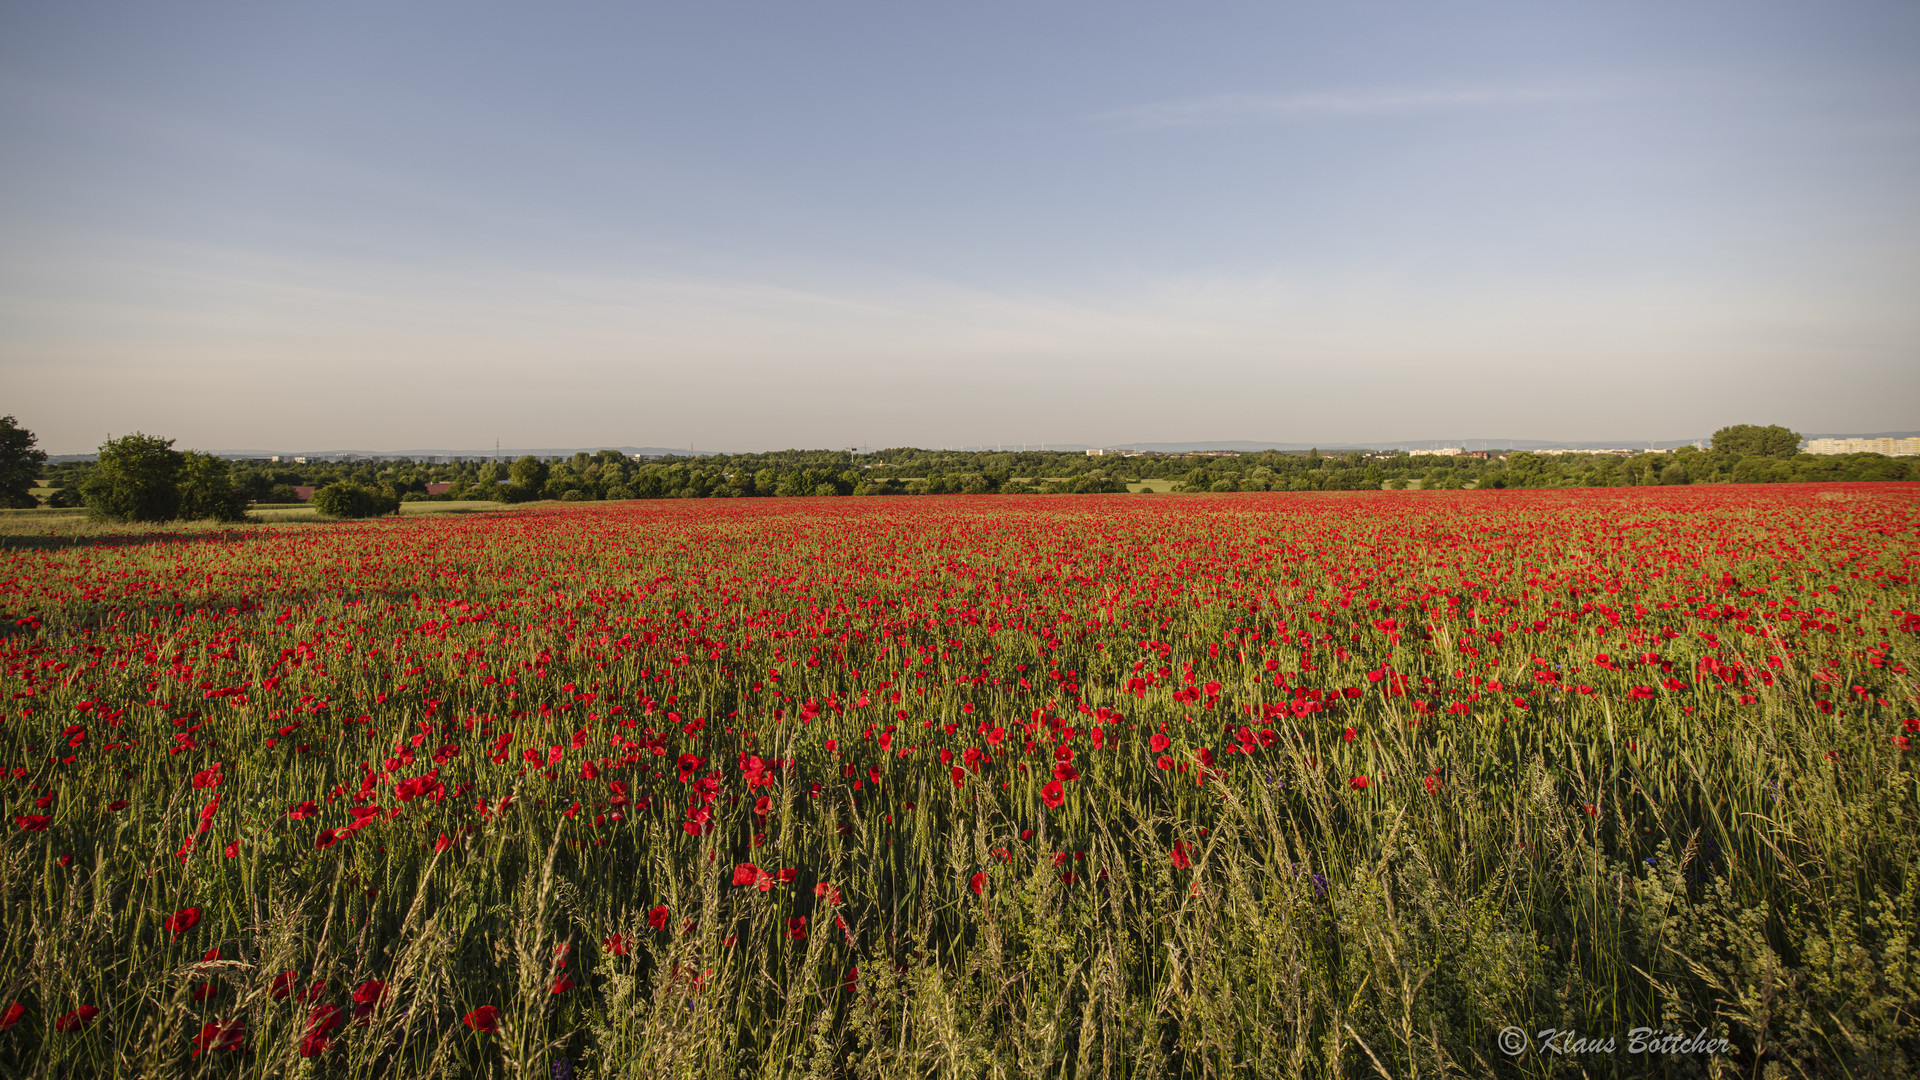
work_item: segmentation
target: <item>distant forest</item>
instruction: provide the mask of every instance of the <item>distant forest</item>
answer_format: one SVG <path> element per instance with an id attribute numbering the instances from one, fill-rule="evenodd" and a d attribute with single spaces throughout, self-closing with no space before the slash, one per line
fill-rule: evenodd
<path id="1" fill-rule="evenodd" d="M 1551 488 L 1815 481 L 1883 481 L 1916 479 L 1914 461 L 1875 454 L 1817 456 L 1797 452 L 1799 436 L 1783 428 L 1744 425 L 1716 432 L 1713 448 L 1633 455 L 1498 453 L 1488 457 L 1262 451 L 1233 457 L 1159 456 L 1089 456 L 1083 453 L 937 451 L 900 447 L 866 454 L 817 450 L 635 460 L 611 450 L 556 459 L 464 460 L 442 463 L 396 460 L 295 463 L 252 460 L 232 462 L 232 481 L 255 503 L 291 503 L 295 487 L 346 483 L 379 490 L 400 501 L 486 499 L 509 502 L 553 499 L 572 501 L 666 498 L 1126 492 L 1130 482 L 1171 481 L 1173 491 L 1197 492 L 1495 488 Z M 70 462 L 46 466 L 42 482 L 51 489 L 78 487 L 92 463 Z M 429 483 L 452 486 L 430 496 Z"/>

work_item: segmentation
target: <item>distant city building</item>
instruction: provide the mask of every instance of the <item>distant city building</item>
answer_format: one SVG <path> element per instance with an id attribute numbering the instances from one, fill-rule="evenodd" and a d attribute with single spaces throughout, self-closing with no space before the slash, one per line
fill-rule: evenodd
<path id="1" fill-rule="evenodd" d="M 1431 456 L 1443 456 L 1447 457 L 1458 456 L 1464 453 L 1464 449 L 1457 447 L 1447 447 L 1434 449 L 1415 449 L 1408 452 L 1410 456 L 1426 455 Z"/>
<path id="2" fill-rule="evenodd" d="M 316 489 L 315 486 L 300 485 L 292 487 L 296 498 L 303 502 L 310 501 Z"/>
<path id="3" fill-rule="evenodd" d="M 1217 450 L 1219 451 L 1198 451 L 1190 452 L 1185 456 L 1190 457 L 1205 457 L 1209 458 L 1224 457 L 1237 457 L 1242 456 L 1241 452 L 1235 451 Z"/>
<path id="4" fill-rule="evenodd" d="M 1920 456 L 1920 437 L 1903 438 L 1828 438 L 1811 440 L 1805 449 L 1806 453 L 1818 455 L 1832 455 L 1858 453 L 1874 453 L 1889 456 Z"/>
<path id="5" fill-rule="evenodd" d="M 436 496 L 444 494 L 452 488 L 452 483 L 448 482 L 430 482 L 425 485 L 426 494 L 430 496 Z"/>

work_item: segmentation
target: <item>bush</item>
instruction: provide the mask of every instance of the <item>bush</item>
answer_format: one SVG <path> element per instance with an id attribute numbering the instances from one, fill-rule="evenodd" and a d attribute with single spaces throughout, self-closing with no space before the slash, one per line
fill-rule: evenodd
<path id="1" fill-rule="evenodd" d="M 341 482 L 329 485 L 316 491 L 312 499 L 312 506 L 324 516 L 343 519 L 376 517 L 398 512 L 399 500 L 384 492 L 357 484 Z"/>
<path id="2" fill-rule="evenodd" d="M 541 488 L 515 481 L 507 484 L 498 485 L 497 492 L 493 497 L 496 501 L 515 503 L 535 501 L 542 498 Z"/>
<path id="3" fill-rule="evenodd" d="M 213 455 L 190 451 L 184 454 L 178 484 L 179 499 L 178 514 L 182 519 L 233 522 L 245 520 L 246 494 L 233 485 L 229 463 Z"/>

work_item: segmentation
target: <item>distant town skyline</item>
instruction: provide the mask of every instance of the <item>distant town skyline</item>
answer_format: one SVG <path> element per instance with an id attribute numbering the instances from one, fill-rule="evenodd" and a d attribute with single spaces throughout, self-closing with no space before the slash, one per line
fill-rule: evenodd
<path id="1" fill-rule="evenodd" d="M 814 452 L 833 450 L 854 455 L 867 455 L 898 448 L 971 453 L 1098 453 L 1141 450 L 1176 454 L 1215 451 L 1256 453 L 1266 450 L 1301 452 L 1319 448 L 1330 452 L 1400 450 L 1415 452 L 1442 450 L 1477 452 L 1500 450 L 1574 452 L 1640 449 L 1641 443 L 1624 440 L 1566 441 L 1511 439 L 1454 439 L 1450 440 L 1391 440 L 1368 442 L 1283 443 L 1242 440 L 1090 444 L 1050 442 L 987 444 L 954 444 L 835 447 L 825 446 L 772 448 L 767 450 L 733 447 L 685 448 L 603 444 L 539 447 L 488 447 L 459 449 L 444 447 L 382 448 L 276 449 L 208 447 L 200 449 L 230 458 L 284 460 L 290 463 L 384 458 L 426 460 L 512 460 L 521 456 L 560 457 L 611 450 L 635 457 L 659 457 L 762 453 L 788 450 Z M 1920 453 L 1913 445 L 1920 440 L 1920 430 L 1847 434 L 1819 433 L 1802 436 L 1808 453 L 1856 452 Z M 1684 446 L 1711 447 L 1711 436 L 1683 439 L 1645 440 L 1647 450 L 1669 451 Z M 71 451 L 54 454 L 57 459 L 91 458 L 91 452 Z M 1900 444 L 1893 448 L 1869 443 Z"/>
<path id="2" fill-rule="evenodd" d="M 1911 3 L 1169 5 L 575 5 L 565 9 L 348 3 L 318 6 L 8 5 L 0 21 L 0 403 L 55 453 L 89 452 L 109 435 L 141 430 L 202 448 L 645 445 L 736 449 L 1234 439 L 1319 443 L 1434 442 L 1466 430 L 1525 440 L 1656 442 L 1745 422 L 1842 435 L 1904 428 L 1920 392 L 1920 9 Z"/>

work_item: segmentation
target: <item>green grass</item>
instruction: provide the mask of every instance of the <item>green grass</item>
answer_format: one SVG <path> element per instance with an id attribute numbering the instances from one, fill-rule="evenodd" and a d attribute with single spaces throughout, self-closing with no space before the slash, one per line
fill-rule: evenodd
<path id="1" fill-rule="evenodd" d="M 400 503 L 400 515 L 409 517 L 487 513 L 497 512 L 508 508 L 508 504 L 482 500 L 435 502 L 421 501 Z M 328 520 L 305 503 L 289 504 L 257 505 L 250 510 L 249 516 L 259 521 L 284 523 L 295 522 L 323 522 Z M 541 505 L 536 503 L 518 505 Z"/>

